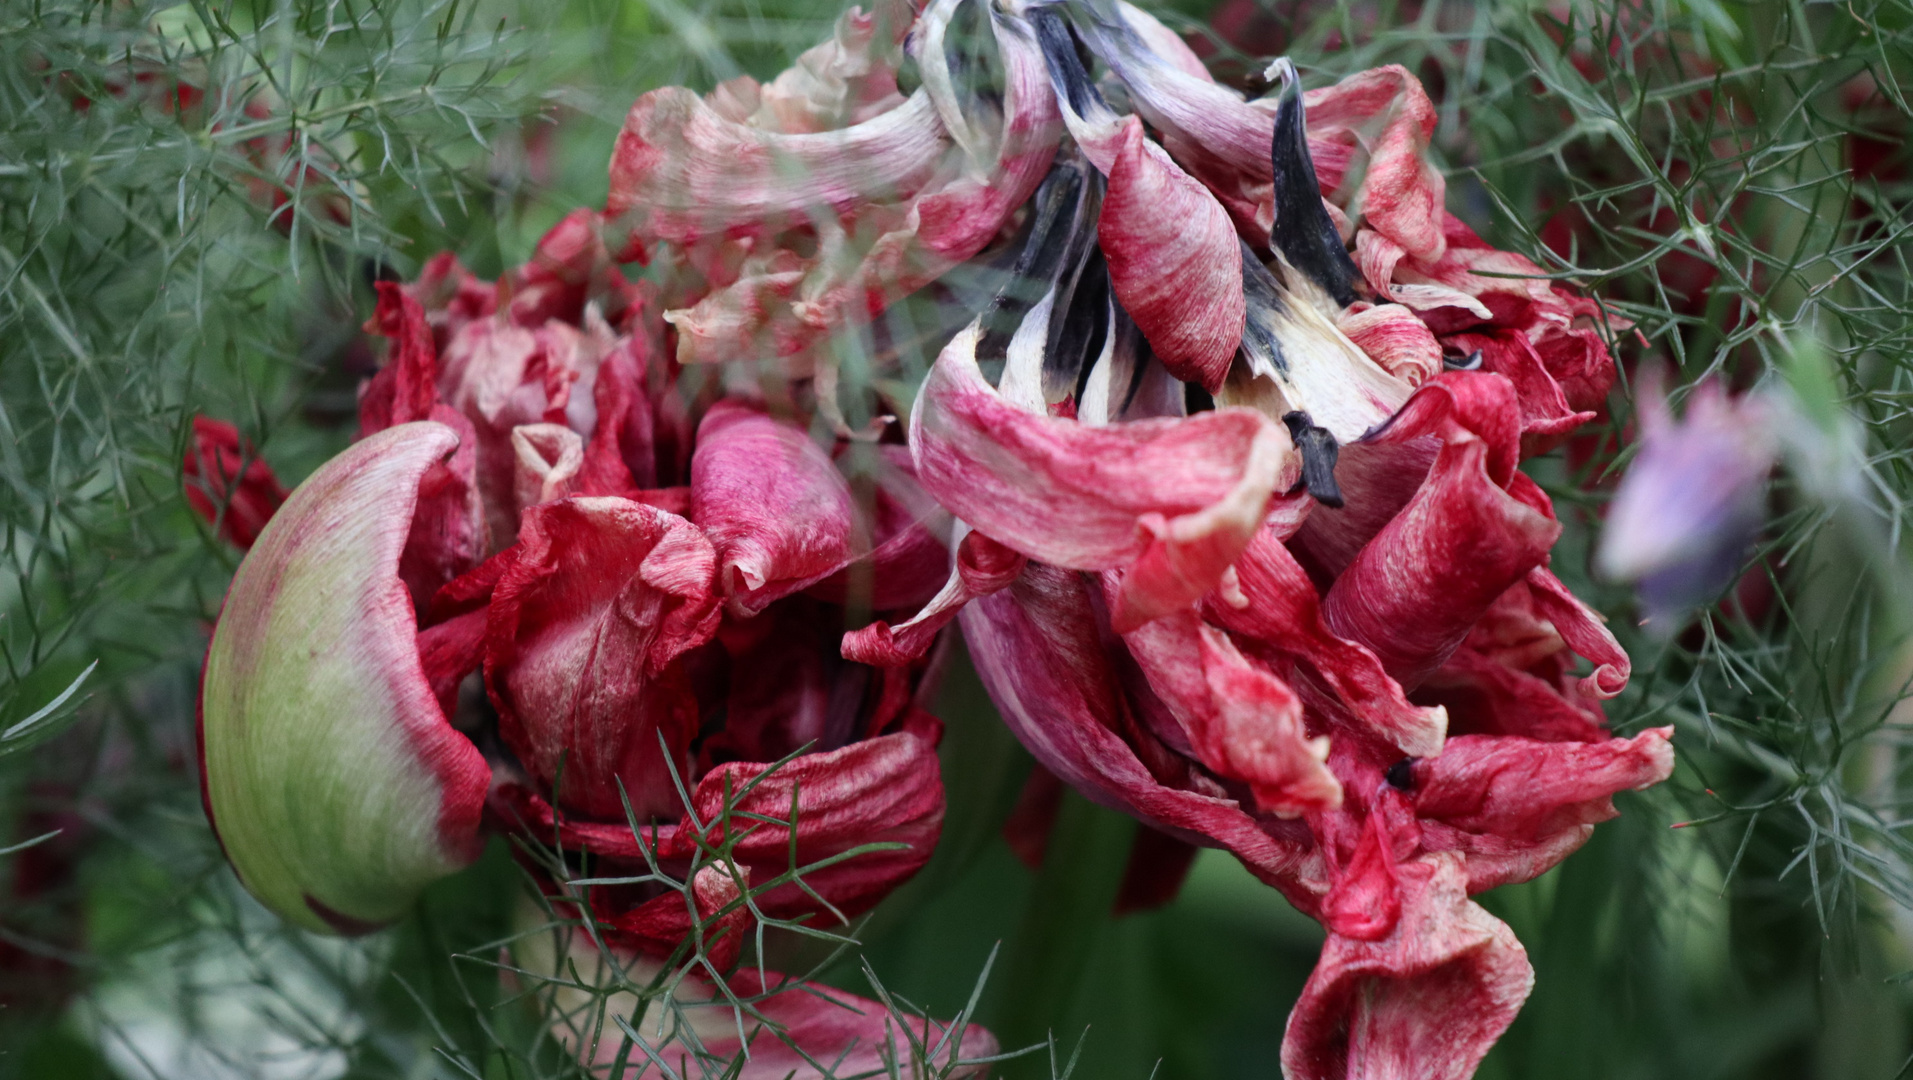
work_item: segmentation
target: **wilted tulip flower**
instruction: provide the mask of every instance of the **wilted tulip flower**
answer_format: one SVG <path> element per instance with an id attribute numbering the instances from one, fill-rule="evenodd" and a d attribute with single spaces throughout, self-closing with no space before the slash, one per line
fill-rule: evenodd
<path id="1" fill-rule="evenodd" d="M 1282 1059 L 1288 1077 L 1467 1077 L 1525 999 L 1533 976 L 1519 942 L 1468 895 L 1545 872 L 1615 813 L 1610 796 L 1661 781 L 1671 770 L 1670 728 L 1610 737 L 1599 704 L 1625 686 L 1629 661 L 1602 623 L 1547 570 L 1559 529 L 1548 498 L 1516 465 L 1587 418 L 1611 378 L 1611 361 L 1586 319 L 1600 308 L 1542 283 L 1478 275 L 1533 267 L 1487 247 L 1442 211 L 1441 179 L 1423 156 L 1434 113 L 1411 76 L 1384 68 L 1305 96 L 1282 64 L 1275 96 L 1253 103 L 1210 81 L 1171 33 L 1126 4 L 998 4 L 1000 35 L 1037 42 L 1076 150 L 1058 157 L 1019 239 L 1037 302 L 1006 294 L 943 351 L 917 399 L 908 439 L 922 484 L 963 523 L 949 584 L 910 621 L 851 634 L 845 654 L 883 663 L 908 661 L 954 616 L 1002 716 L 1052 774 L 1171 837 L 1144 845 L 1167 873 L 1187 865 L 1176 843 L 1223 846 L 1330 931 L 1321 961 L 1290 1018 Z M 1140 117 L 1121 114 L 1086 68 L 1079 45 L 1104 64 Z"/>
<path id="2" fill-rule="evenodd" d="M 963 0 L 848 11 L 833 36 L 773 81 L 653 91 L 634 104 L 615 147 L 606 215 L 573 214 L 496 286 L 441 257 L 410 287 L 383 286 L 373 327 L 393 344 L 361 400 L 361 439 L 291 494 L 238 571 L 208 654 L 202 702 L 207 807 L 242 881 L 301 925 L 355 931 L 398 918 L 420 887 L 471 859 L 485 829 L 519 829 L 606 880 L 583 899 L 552 873 L 558 904 L 587 905 L 618 955 L 655 966 L 695 946 L 706 963 L 683 986 L 754 996 L 757 971 L 724 972 L 754 925 L 863 911 L 924 863 L 942 821 L 936 722 L 919 707 L 932 647 L 955 619 L 1006 722 L 1054 776 L 1153 827 L 1138 849 L 1168 895 L 1192 845 L 1223 846 L 1331 932 L 1320 964 L 1291 1017 L 1282 1060 L 1289 1077 L 1465 1077 L 1514 1016 L 1532 980 L 1520 943 L 1468 895 L 1544 872 L 1613 815 L 1612 794 L 1657 783 L 1672 767 L 1668 728 L 1612 738 L 1599 705 L 1626 684 L 1628 657 L 1546 565 L 1561 526 L 1519 464 L 1592 416 L 1613 377 L 1594 302 L 1536 278 L 1531 262 L 1490 248 L 1443 209 L 1443 180 L 1425 156 L 1435 111 L 1409 73 L 1384 67 L 1307 94 L 1286 62 L 1263 101 L 1217 85 L 1175 33 L 1119 0 L 979 4 L 996 55 L 953 66 L 944 41 Z M 944 347 L 914 398 L 908 430 L 851 428 L 839 403 L 836 340 L 964 263 L 1012 280 Z M 886 1011 L 778 1009 L 791 1047 L 882 1041 Z M 645 286 L 630 284 L 613 260 L 648 260 Z M 783 1072 L 773 1052 L 754 1057 L 747 1075 Z"/>
<path id="3" fill-rule="evenodd" d="M 1597 566 L 1606 577 L 1635 585 L 1649 626 L 1671 631 L 1679 616 L 1715 598 L 1739 576 L 1754 538 L 1766 518 L 1766 483 L 1778 450 L 1773 412 L 1759 395 L 1730 396 L 1715 382 L 1695 387 L 1682 418 L 1675 421 L 1656 383 L 1646 386 L 1640 398 L 1640 447 L 1610 503 L 1597 558 Z"/>
<path id="4" fill-rule="evenodd" d="M 918 489 L 904 448 L 814 441 L 808 423 L 751 393 L 682 392 L 647 296 L 612 266 L 593 214 L 576 213 L 545 237 L 531 263 L 493 286 L 441 257 L 414 286 L 382 285 L 371 328 L 391 340 L 387 363 L 361 394 L 361 438 L 299 486 L 266 525 L 233 579 L 207 657 L 200 700 L 206 810 L 241 881 L 270 908 L 305 928 L 358 934 L 400 918 L 421 888 L 474 859 L 488 831 L 514 831 L 589 863 L 594 877 L 653 877 L 653 883 L 592 889 L 587 900 L 609 945 L 655 966 L 695 937 L 707 987 L 731 965 L 759 919 L 835 922 L 866 910 L 927 861 L 943 820 L 937 721 L 919 706 L 926 663 L 876 669 L 840 657 L 847 605 L 880 612 L 922 605 L 942 580 L 948 518 Z M 881 1042 L 883 1008 L 790 1011 L 789 1040 L 826 1061 L 851 1042 Z M 745 1075 L 785 1075 L 766 1051 Z M 549 884 L 562 904 L 581 897 L 558 873 Z M 991 1052 L 980 1028 L 965 1040 L 967 1056 Z M 210 452 L 228 486 L 232 470 L 216 440 Z"/>

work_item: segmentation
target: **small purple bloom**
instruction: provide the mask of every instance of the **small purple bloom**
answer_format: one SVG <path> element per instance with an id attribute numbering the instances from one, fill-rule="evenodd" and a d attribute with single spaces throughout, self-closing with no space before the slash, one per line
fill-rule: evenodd
<path id="1" fill-rule="evenodd" d="M 1695 388 L 1684 417 L 1675 421 L 1657 386 L 1647 385 L 1642 396 L 1641 447 L 1611 503 L 1597 560 L 1600 573 L 1613 580 L 1633 583 L 1645 610 L 1645 622 L 1666 631 L 1681 614 L 1716 597 L 1735 580 L 1766 514 L 1765 486 L 1776 455 L 1773 411 L 1759 395 L 1729 396 L 1718 384 L 1710 382 Z"/>

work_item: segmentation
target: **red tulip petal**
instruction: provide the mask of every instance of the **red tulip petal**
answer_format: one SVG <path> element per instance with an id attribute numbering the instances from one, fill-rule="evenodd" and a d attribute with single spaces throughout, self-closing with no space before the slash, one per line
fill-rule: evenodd
<path id="1" fill-rule="evenodd" d="M 1672 727 L 1650 729 L 1630 739 L 1616 738 L 1593 742 L 1548 742 L 1507 736 L 1455 736 L 1440 756 L 1419 762 L 1414 771 L 1413 799 L 1417 814 L 1469 832 L 1535 843 L 1562 832 L 1615 817 L 1611 796 L 1619 790 L 1643 790 L 1666 779 L 1673 769 Z"/>
<path id="2" fill-rule="evenodd" d="M 802 589 L 840 570 L 854 557 L 853 528 L 858 514 L 848 484 L 829 456 L 802 429 L 731 401 L 721 401 L 707 413 L 698 430 L 698 445 L 691 465 L 692 517 L 719 553 L 718 581 L 734 614 L 753 615 L 776 599 Z"/>
<path id="3" fill-rule="evenodd" d="M 1428 159 L 1428 145 L 1437 124 L 1437 113 L 1418 79 L 1400 65 L 1387 65 L 1350 75 L 1331 87 L 1309 93 L 1306 98 L 1311 141 L 1356 141 L 1369 158 L 1360 189 L 1360 211 L 1368 224 L 1404 249 L 1412 257 L 1433 262 L 1444 253 L 1445 180 Z M 1333 190 L 1343 179 L 1318 163 L 1319 177 L 1325 190 Z"/>
<path id="4" fill-rule="evenodd" d="M 1424 386 L 1396 418 L 1382 438 L 1404 441 L 1439 431 L 1443 445 L 1419 493 L 1364 549 L 1337 579 L 1323 600 L 1323 616 L 1339 635 L 1367 646 L 1404 687 L 1413 688 L 1443 663 L 1493 602 L 1543 560 L 1561 530 L 1553 518 L 1503 488 L 1514 481 L 1517 409 L 1512 385 L 1498 376 L 1451 372 Z"/>
<path id="5" fill-rule="evenodd" d="M 1257 875 L 1305 905 L 1312 902 L 1295 888 L 1300 868 L 1309 853 L 1304 843 L 1276 838 L 1211 781 L 1209 794 L 1194 790 L 1186 765 L 1177 776 L 1172 754 L 1150 753 L 1169 778 L 1159 780 L 1126 739 L 1146 739 L 1122 694 L 1122 680 L 1106 649 L 1087 585 L 1080 575 L 1033 563 L 1012 587 L 969 604 L 961 619 L 974 664 L 1004 720 L 1041 764 L 1094 802 L 1131 815 L 1177 838 L 1229 848 Z"/>
<path id="6" fill-rule="evenodd" d="M 1295 1080 L 1465 1080 L 1514 1017 L 1532 987 L 1533 975 L 1524 950 L 1507 926 L 1465 898 L 1460 857 L 1450 854 L 1422 857 L 1397 867 L 1402 907 L 1392 933 L 1376 942 L 1332 935 L 1289 1018 L 1281 1057 L 1284 1076 Z"/>
<path id="7" fill-rule="evenodd" d="M 1152 688 L 1185 730 L 1193 755 L 1218 776 L 1246 783 L 1260 811 L 1290 818 L 1311 810 L 1330 810 L 1341 804 L 1342 787 L 1324 765 L 1329 750 L 1327 737 L 1305 738 L 1301 701 L 1289 686 L 1242 656 L 1223 633 L 1203 624 L 1192 611 L 1161 619 L 1123 636 Z"/>
<path id="8" fill-rule="evenodd" d="M 287 919 L 309 929 L 357 933 L 397 918 L 420 889 L 477 857 L 478 825 L 491 770 L 478 749 L 448 724 L 421 660 L 416 616 L 399 572 L 425 482 L 457 444 L 457 436 L 442 424 L 402 424 L 362 439 L 320 468 L 288 498 L 235 573 L 208 650 L 200 701 L 200 744 L 205 804 L 227 855 L 247 888 Z"/>
<path id="9" fill-rule="evenodd" d="M 894 627 L 882 620 L 846 635 L 841 645 L 844 658 L 873 666 L 894 667 L 920 660 L 928 651 L 940 630 L 956 617 L 966 603 L 1009 586 L 1022 571 L 1028 560 L 1022 555 L 978 532 L 969 532 L 959 544 L 947 583 L 913 618 Z"/>
<path id="10" fill-rule="evenodd" d="M 1425 323 L 1410 310 L 1398 304 L 1381 304 L 1356 313 L 1352 308 L 1339 319 L 1338 328 L 1352 341 L 1385 369 L 1411 386 L 1417 386 L 1442 371 L 1442 347 Z"/>
<path id="11" fill-rule="evenodd" d="M 826 752 L 801 755 L 772 772 L 768 763 L 731 762 L 702 777 L 693 791 L 691 813 L 661 848 L 666 857 L 687 857 L 696 847 L 696 826 L 702 824 L 705 845 L 722 844 L 728 832 L 721 816 L 728 792 L 733 806 L 728 831 L 738 836 L 732 854 L 760 883 L 870 843 L 899 843 L 903 848 L 863 853 L 803 875 L 803 882 L 847 918 L 865 911 L 927 863 L 940 833 L 944 810 L 944 796 L 936 750 L 942 725 L 920 711 L 905 722 L 903 729 Z M 778 918 L 819 911 L 816 901 L 794 882 L 759 894 L 758 908 Z M 757 815 L 788 823 L 796 811 L 796 866 L 791 865 L 791 829 L 785 825 L 735 815 Z"/>
<path id="12" fill-rule="evenodd" d="M 1290 679 L 1313 698 L 1315 683 L 1324 687 L 1339 705 L 1336 715 L 1358 718 L 1363 728 L 1415 757 L 1439 754 L 1448 719 L 1442 709 L 1417 707 L 1408 703 L 1399 684 L 1385 672 L 1374 652 L 1336 635 L 1325 622 L 1315 587 L 1281 542 L 1266 530 L 1257 535 L 1236 565 L 1238 586 L 1245 603 L 1238 606 L 1213 595 L 1204 602 L 1204 616 L 1239 637 L 1241 646 L 1253 656 L 1272 663 L 1278 673 L 1301 667 L 1309 677 Z"/>
<path id="13" fill-rule="evenodd" d="M 501 734 L 533 776 L 545 786 L 561 779 L 560 800 L 590 816 L 617 821 L 624 816 L 620 785 L 641 819 L 675 811 L 680 802 L 669 769 L 687 769 L 684 753 L 699 726 L 698 707 L 676 658 L 709 638 L 718 620 L 711 588 L 716 559 L 709 542 L 688 521 L 647 506 L 617 498 L 574 498 L 530 509 L 492 598 L 484 667 L 488 689 L 499 712 Z M 674 759 L 668 762 L 658 742 L 661 731 Z"/>
<path id="14" fill-rule="evenodd" d="M 1220 387 L 1242 339 L 1245 314 L 1239 245 L 1229 217 L 1206 189 L 1176 166 L 1162 149 L 1144 136 L 1140 118 L 1130 116 L 1122 123 L 1113 148 L 1108 190 L 1098 221 L 1098 241 L 1108 261 L 1111 286 L 1164 365 L 1181 380 L 1198 383 L 1212 393 Z"/>
<path id="15" fill-rule="evenodd" d="M 1063 567 L 1096 570 L 1136 563 L 1117 605 L 1127 628 L 1155 615 L 1192 603 L 1216 583 L 1259 526 L 1272 492 L 1292 485 L 1300 466 L 1284 431 L 1260 414 L 1248 409 L 1219 409 L 1183 419 L 1090 426 L 1028 413 L 1006 402 L 985 382 L 973 356 L 979 330 L 974 324 L 945 348 L 922 391 L 912 418 L 911 439 L 921 483 L 960 519 L 1029 557 Z"/>

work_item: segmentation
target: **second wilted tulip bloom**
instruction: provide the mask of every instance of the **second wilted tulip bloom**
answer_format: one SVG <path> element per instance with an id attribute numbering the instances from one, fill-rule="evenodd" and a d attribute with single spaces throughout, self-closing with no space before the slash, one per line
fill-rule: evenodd
<path id="1" fill-rule="evenodd" d="M 1775 410 L 1758 394 L 1731 396 L 1716 382 L 1706 382 L 1694 389 L 1683 417 L 1676 420 L 1656 384 L 1647 384 L 1640 400 L 1641 446 L 1610 504 L 1596 563 L 1603 576 L 1635 585 L 1649 626 L 1665 630 L 1686 611 L 1715 598 L 1737 578 L 1766 515 L 1767 480 L 1776 459 Z"/>

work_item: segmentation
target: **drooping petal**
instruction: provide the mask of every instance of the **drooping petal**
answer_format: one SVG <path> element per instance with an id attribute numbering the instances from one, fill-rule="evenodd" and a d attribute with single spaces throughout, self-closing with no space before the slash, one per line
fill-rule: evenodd
<path id="1" fill-rule="evenodd" d="M 1652 728 L 1632 738 L 1615 738 L 1592 742 L 1549 742 L 1506 736 L 1455 736 L 1440 756 L 1417 763 L 1412 796 L 1418 814 L 1466 831 L 1531 842 L 1615 817 L 1611 795 L 1624 790 L 1642 790 L 1666 779 L 1673 769 L 1672 727 Z"/>
<path id="2" fill-rule="evenodd" d="M 1175 165 L 1161 149 L 1144 137 L 1140 119 L 1131 115 L 1121 126 L 1109 172 L 1109 189 L 1099 218 L 1098 239 L 1108 263 L 1112 288 L 1163 364 L 1180 379 L 1201 384 L 1212 393 L 1220 386 L 1241 340 L 1246 309 L 1242 284 L 1240 247 L 1227 214 L 1209 193 Z"/>
<path id="3" fill-rule="evenodd" d="M 192 436 L 184 458 L 183 473 L 187 503 L 228 542 L 243 551 L 251 547 L 266 524 L 286 498 L 286 492 L 270 467 L 240 435 L 234 424 L 195 415 Z"/>
<path id="4" fill-rule="evenodd" d="M 1313 973 L 1290 1015 L 1282 1050 L 1282 1073 L 1291 1080 L 1466 1080 L 1513 1018 L 1532 987 L 1533 973 L 1522 947 L 1508 927 L 1466 898 L 1460 858 L 1452 853 L 1420 857 L 1396 868 L 1403 905 L 1392 933 L 1372 942 L 1331 934 Z"/>
<path id="5" fill-rule="evenodd" d="M 1518 444 L 1513 386 L 1499 376 L 1451 372 L 1424 386 L 1380 438 L 1404 441 L 1439 432 L 1444 442 L 1434 465 L 1415 498 L 1364 547 L 1323 598 L 1323 616 L 1339 635 L 1367 646 L 1402 685 L 1411 689 L 1440 666 L 1462 641 L 1477 619 L 1512 585 L 1541 563 L 1561 530 L 1551 516 L 1510 492 Z"/>
<path id="6" fill-rule="evenodd" d="M 1355 143 L 1367 155 L 1366 170 L 1362 173 L 1359 207 L 1350 207 L 1351 218 L 1358 212 L 1372 228 L 1389 238 L 1413 258 L 1433 262 L 1445 254 L 1445 180 L 1429 160 L 1428 147 L 1438 119 L 1432 103 L 1417 78 L 1400 65 L 1388 65 L 1355 73 L 1331 87 L 1307 94 L 1307 116 L 1313 144 L 1325 142 Z M 1341 186 L 1344 170 L 1321 167 L 1321 183 L 1327 191 Z"/>
<path id="7" fill-rule="evenodd" d="M 1305 737 L 1302 702 L 1288 685 L 1244 657 L 1222 632 L 1201 623 L 1192 610 L 1165 617 L 1124 635 L 1127 645 L 1156 692 L 1185 729 L 1193 755 L 1218 776 L 1246 782 L 1260 811 L 1288 817 L 1341 805 L 1342 786 L 1325 767 L 1329 739 Z"/>
<path id="8" fill-rule="evenodd" d="M 473 745 L 450 727 L 421 665 L 414 609 L 398 570 L 425 477 L 458 443 L 451 428 L 415 422 L 392 427 L 361 440 L 326 464 L 289 496 L 235 574 L 208 651 L 200 696 L 200 743 L 205 804 L 226 853 L 246 887 L 287 920 L 316 931 L 359 932 L 398 918 L 424 886 L 464 865 L 478 854 L 478 824 L 491 770 Z"/>
<path id="9" fill-rule="evenodd" d="M 1105 649 L 1088 587 L 1079 574 L 1033 563 L 1011 587 L 968 604 L 960 617 L 975 666 L 1005 722 L 1042 765 L 1093 801 L 1136 817 L 1174 837 L 1229 849 L 1260 877 L 1306 905 L 1308 897 L 1292 891 L 1307 850 L 1303 843 L 1275 838 L 1218 786 L 1195 791 L 1186 764 L 1177 775 L 1172 755 L 1151 753 L 1154 767 L 1166 770 L 1160 779 L 1128 740 L 1144 735 L 1121 692 L 1122 681 Z"/>
<path id="10" fill-rule="evenodd" d="M 687 772 L 686 751 L 699 726 L 698 706 L 677 658 L 710 638 L 717 618 L 713 584 L 716 556 L 705 536 L 683 518 L 625 499 L 578 497 L 530 509 L 491 600 L 484 669 L 488 690 L 500 716 L 499 732 L 540 785 L 560 784 L 559 800 L 589 816 L 620 821 L 624 815 L 621 788 L 642 820 L 678 807 L 670 769 Z"/>
<path id="11" fill-rule="evenodd" d="M 1123 630 L 1190 603 L 1214 586 L 1257 529 L 1272 492 L 1291 486 L 1300 469 L 1286 435 L 1263 415 L 1247 409 L 1220 409 L 1184 419 L 1092 426 L 1032 414 L 1007 403 L 983 378 L 974 358 L 979 327 L 975 323 L 945 347 L 912 412 L 911 440 L 922 484 L 960 519 L 1029 557 L 1066 568 L 1101 569 L 1134 564 L 1117 605 Z"/>
<path id="12" fill-rule="evenodd" d="M 1314 684 L 1322 685 L 1371 732 L 1413 757 L 1439 754 L 1448 721 L 1443 709 L 1411 706 L 1398 683 L 1386 673 L 1373 651 L 1336 635 L 1325 622 L 1315 586 L 1280 541 L 1266 528 L 1257 535 L 1235 565 L 1242 604 L 1235 604 L 1215 595 L 1204 600 L 1204 616 L 1239 637 L 1245 650 L 1285 673 L 1299 666 L 1307 677 L 1290 679 L 1310 695 Z"/>
<path id="13" fill-rule="evenodd" d="M 1166 152 L 1145 136 L 1140 116 L 1117 117 L 1102 100 L 1076 52 L 1075 42 L 1061 16 L 1039 8 L 1028 12 L 1028 24 L 1041 44 L 1066 124 L 1086 155 L 1108 179 L 1109 188 L 1097 221 L 1097 240 L 1108 263 L 1111 287 L 1169 372 L 1213 392 L 1221 385 L 1241 340 L 1245 308 L 1239 245 L 1227 213 L 1209 192 L 1174 163 Z"/>
<path id="14" fill-rule="evenodd" d="M 813 584 L 843 568 L 857 554 L 853 532 L 858 514 L 848 484 L 829 456 L 800 428 L 729 400 L 714 405 L 701 423 L 691 469 L 692 517 L 718 551 L 718 582 L 734 614 L 753 615 L 772 601 Z"/>

